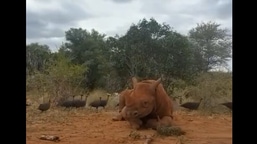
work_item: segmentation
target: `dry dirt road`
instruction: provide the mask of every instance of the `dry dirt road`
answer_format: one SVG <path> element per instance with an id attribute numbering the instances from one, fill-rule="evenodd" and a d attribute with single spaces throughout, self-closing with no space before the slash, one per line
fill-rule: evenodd
<path id="1" fill-rule="evenodd" d="M 40 112 L 31 108 L 27 108 L 26 133 L 26 140 L 27 144 L 45 144 L 56 143 L 51 141 L 41 140 L 38 138 L 43 134 L 58 136 L 60 139 L 59 144 L 103 144 L 101 143 L 110 144 L 143 144 L 146 139 L 134 139 L 128 135 L 134 130 L 132 130 L 126 121 L 115 122 L 111 120 L 112 116 L 117 112 L 114 110 L 105 110 L 101 109 L 97 114 L 94 110 L 82 109 L 69 110 L 57 109 L 51 109 L 43 113 Z M 154 135 L 153 140 L 150 144 L 232 144 L 232 118 L 231 114 L 223 114 L 208 116 L 200 114 L 197 112 L 191 112 L 179 111 L 175 116 L 175 121 L 186 133 L 185 135 L 176 137 L 177 136 L 172 136 L 166 137 L 162 136 L 158 136 L 154 130 L 138 130 L 137 134 L 142 136 L 147 135 Z"/>

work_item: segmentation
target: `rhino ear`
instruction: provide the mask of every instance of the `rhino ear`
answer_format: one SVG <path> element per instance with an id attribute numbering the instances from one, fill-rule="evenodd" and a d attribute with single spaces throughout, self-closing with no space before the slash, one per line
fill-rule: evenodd
<path id="1" fill-rule="evenodd" d="M 137 83 L 138 82 L 136 77 L 132 77 L 132 84 L 134 89 L 135 87 L 135 86 Z"/>
<path id="2" fill-rule="evenodd" d="M 162 79 L 160 77 L 159 79 L 155 81 L 152 85 L 152 89 L 154 89 L 155 90 L 161 82 Z"/>

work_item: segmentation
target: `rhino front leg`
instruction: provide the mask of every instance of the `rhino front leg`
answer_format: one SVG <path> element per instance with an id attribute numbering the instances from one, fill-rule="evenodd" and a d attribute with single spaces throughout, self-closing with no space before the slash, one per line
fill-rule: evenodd
<path id="1" fill-rule="evenodd" d="M 126 112 L 126 105 L 121 111 L 121 112 L 117 114 L 117 115 L 112 118 L 113 121 L 120 121 L 124 120 L 128 121 L 133 129 L 139 129 L 143 123 L 142 120 L 135 118 L 133 118 L 127 117 Z"/>
<path id="2" fill-rule="evenodd" d="M 149 128 L 156 129 L 159 123 L 160 122 L 156 119 L 151 119 L 147 120 L 147 121 L 145 125 L 146 128 Z"/>
<path id="3" fill-rule="evenodd" d="M 140 128 L 143 123 L 140 119 L 128 119 L 128 121 L 130 124 L 132 128 L 136 130 Z"/>
<path id="4" fill-rule="evenodd" d="M 159 119 L 151 119 L 147 120 L 146 125 L 147 128 L 157 129 L 158 126 L 170 126 L 174 125 L 172 118 L 169 116 L 166 116 L 162 117 L 162 118 L 158 120 Z"/>
<path id="5" fill-rule="evenodd" d="M 125 97 L 123 93 L 122 92 L 119 96 L 119 112 L 120 112 L 124 109 L 125 105 Z"/>
<path id="6" fill-rule="evenodd" d="M 172 116 L 164 116 L 164 117 L 160 119 L 160 125 L 163 126 L 175 126 L 176 125 L 173 120 Z"/>
<path id="7" fill-rule="evenodd" d="M 112 120 L 116 121 L 120 121 L 125 120 L 126 114 L 126 106 L 122 108 L 122 109 L 117 115 L 112 118 Z"/>

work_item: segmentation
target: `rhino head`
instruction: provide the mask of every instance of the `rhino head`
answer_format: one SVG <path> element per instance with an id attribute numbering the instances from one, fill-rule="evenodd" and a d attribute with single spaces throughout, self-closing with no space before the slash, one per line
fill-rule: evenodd
<path id="1" fill-rule="evenodd" d="M 161 82 L 161 78 L 155 81 L 156 80 L 149 80 L 140 82 L 139 83 L 135 77 L 132 78 L 133 88 L 133 92 L 127 97 L 126 102 L 126 117 L 129 118 L 142 118 L 150 114 L 155 109 L 156 105 L 156 100 L 155 102 L 156 96 L 156 90 L 158 86 Z"/>

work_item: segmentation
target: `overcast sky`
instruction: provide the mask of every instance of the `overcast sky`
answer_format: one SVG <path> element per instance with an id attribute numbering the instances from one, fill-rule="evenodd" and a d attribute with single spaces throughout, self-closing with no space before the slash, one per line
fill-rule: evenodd
<path id="1" fill-rule="evenodd" d="M 47 44 L 54 52 L 65 40 L 64 36 L 66 31 L 72 28 L 81 28 L 89 30 L 94 29 L 109 36 L 113 36 L 116 34 L 123 35 L 132 23 L 136 23 L 141 19 L 145 18 L 149 20 L 149 18 L 153 17 L 160 23 L 164 22 L 170 25 L 175 30 L 183 34 L 187 34 L 190 29 L 196 26 L 197 23 L 212 21 L 219 23 L 224 28 L 232 29 L 232 0 L 26 0 L 27 4 L 26 17 L 27 15 L 26 24 L 26 43 L 37 42 L 41 44 Z M 229 62 L 231 68 L 232 62 Z"/>

